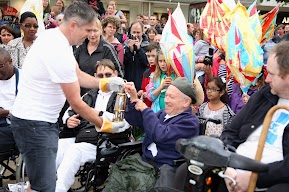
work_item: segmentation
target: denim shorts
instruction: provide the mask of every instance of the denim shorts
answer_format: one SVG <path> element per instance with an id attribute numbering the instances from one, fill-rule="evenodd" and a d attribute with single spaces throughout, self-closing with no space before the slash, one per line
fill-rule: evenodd
<path id="1" fill-rule="evenodd" d="M 50 123 L 42 121 L 26 120 L 11 116 L 11 126 L 13 133 L 15 141 L 20 152 L 23 156 L 26 167 L 26 172 L 29 179 L 32 190 L 44 192 L 54 192 L 56 184 L 56 157 L 58 145 L 58 141 L 59 129 L 57 123 Z"/>

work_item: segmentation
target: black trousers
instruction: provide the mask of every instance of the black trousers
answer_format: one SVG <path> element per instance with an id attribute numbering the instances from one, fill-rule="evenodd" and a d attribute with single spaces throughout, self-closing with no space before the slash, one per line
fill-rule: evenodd
<path id="1" fill-rule="evenodd" d="M 284 183 L 280 184 L 277 184 L 271 187 L 266 191 L 268 192 L 288 192 L 289 190 L 289 183 Z"/>

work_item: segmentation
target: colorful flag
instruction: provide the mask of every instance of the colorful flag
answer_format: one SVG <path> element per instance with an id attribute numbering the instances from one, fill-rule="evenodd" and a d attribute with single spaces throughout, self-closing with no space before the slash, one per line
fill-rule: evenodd
<path id="1" fill-rule="evenodd" d="M 261 42 L 260 40 L 261 45 L 263 45 L 267 42 L 273 37 L 276 23 L 277 14 L 279 10 L 280 4 L 279 4 L 269 12 L 259 17 L 262 28 L 262 35 Z"/>
<path id="2" fill-rule="evenodd" d="M 208 1 L 201 15 L 200 22 L 200 27 L 208 38 L 208 39 L 215 47 L 220 49 L 223 50 L 225 49 L 225 43 L 224 38 L 227 33 L 229 29 L 230 22 L 225 16 L 226 14 L 230 12 L 230 10 L 225 3 L 224 4 L 222 0 L 208 0 Z"/>
<path id="3" fill-rule="evenodd" d="M 178 77 L 186 77 L 191 83 L 193 80 L 194 69 L 195 63 L 195 56 L 193 48 L 193 41 L 192 37 L 187 34 L 186 20 L 180 7 L 179 3 L 172 16 L 168 10 L 169 17 L 167 22 L 164 28 L 162 33 L 162 37 L 160 41 L 160 45 L 165 57 L 166 62 L 172 67 Z"/>
<path id="4" fill-rule="evenodd" d="M 39 28 L 38 29 L 38 34 L 45 30 L 44 24 L 43 21 L 43 7 L 42 0 L 26 0 L 24 4 L 21 9 L 20 14 L 21 14 L 28 11 L 33 12 L 36 16 L 38 23 Z"/>
<path id="5" fill-rule="evenodd" d="M 261 42 L 262 34 L 262 29 L 261 24 L 259 19 L 259 15 L 257 11 L 256 0 L 252 3 L 252 4 L 248 9 L 247 11 L 249 16 L 249 21 L 250 25 L 255 33 L 256 36 L 259 42 Z"/>
<path id="6" fill-rule="evenodd" d="M 226 37 L 226 59 L 227 65 L 231 71 L 235 78 L 240 84 L 240 86 L 243 92 L 246 94 L 250 86 L 258 76 L 260 74 L 263 64 L 263 51 L 253 29 L 250 27 L 249 17 L 246 9 L 239 1 L 236 6 L 232 11 L 230 28 Z"/>

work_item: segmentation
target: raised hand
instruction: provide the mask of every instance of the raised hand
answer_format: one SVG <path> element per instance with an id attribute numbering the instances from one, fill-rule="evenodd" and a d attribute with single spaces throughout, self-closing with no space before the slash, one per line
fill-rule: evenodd
<path id="1" fill-rule="evenodd" d="M 162 88 L 168 87 L 172 82 L 172 78 L 171 77 L 167 77 L 167 79 L 166 77 L 162 83 Z"/>
<path id="2" fill-rule="evenodd" d="M 130 95 L 130 99 L 131 101 L 137 99 L 138 99 L 137 92 L 135 86 L 133 82 L 127 82 L 126 84 L 125 82 L 124 88 L 125 92 L 129 94 Z"/>
<path id="3" fill-rule="evenodd" d="M 139 99 L 136 99 L 131 102 L 137 103 L 135 105 L 135 109 L 139 111 L 143 111 L 144 109 L 148 108 L 146 104 L 141 100 Z"/>
<path id="4" fill-rule="evenodd" d="M 103 123 L 101 128 L 96 127 L 96 131 L 101 132 L 115 133 L 119 133 L 124 131 L 129 128 L 130 128 L 130 126 L 125 119 L 123 121 L 119 122 L 113 122 L 114 113 L 113 115 L 113 113 L 105 112 L 104 112 L 102 116 L 103 120 Z"/>

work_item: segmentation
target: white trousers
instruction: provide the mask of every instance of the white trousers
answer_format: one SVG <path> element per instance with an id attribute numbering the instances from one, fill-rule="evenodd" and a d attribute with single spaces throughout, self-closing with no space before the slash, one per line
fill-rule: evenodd
<path id="1" fill-rule="evenodd" d="M 96 146 L 92 144 L 88 143 L 75 143 L 75 138 L 67 138 L 65 139 L 59 139 L 58 149 L 56 161 L 57 177 L 56 188 L 56 192 L 67 192 L 71 186 L 74 182 L 74 178 L 81 165 L 82 165 L 86 162 L 94 161 L 96 157 Z"/>

